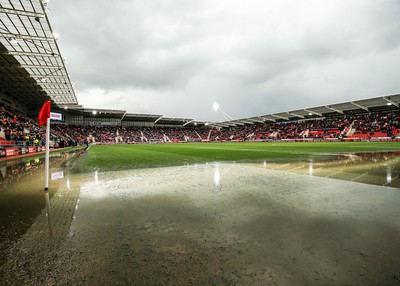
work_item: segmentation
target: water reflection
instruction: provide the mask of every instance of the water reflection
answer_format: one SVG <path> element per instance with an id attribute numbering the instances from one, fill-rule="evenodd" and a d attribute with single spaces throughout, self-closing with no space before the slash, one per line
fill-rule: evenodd
<path id="1" fill-rule="evenodd" d="M 1 162 L 0 169 L 0 182 L 2 187 L 8 184 L 16 182 L 30 175 L 37 170 L 41 168 L 44 163 L 44 158 L 41 159 L 38 158 L 34 159 L 29 159 L 25 162 L 17 163 L 14 161 L 9 161 Z"/>
<path id="2" fill-rule="evenodd" d="M 46 209 L 46 214 L 47 220 L 49 231 L 50 236 L 52 239 L 53 235 L 53 230 L 51 220 L 50 203 L 50 199 L 49 192 L 47 191 L 45 191 L 45 195 Z"/>
<path id="3" fill-rule="evenodd" d="M 390 184 L 391 184 L 392 180 L 392 176 L 391 165 L 390 163 L 387 168 L 387 183 Z"/>
<path id="4" fill-rule="evenodd" d="M 68 225 L 65 220 L 58 222 L 58 210 L 63 211 L 61 217 L 68 215 L 69 211 L 65 206 L 75 203 L 76 190 L 71 190 L 71 184 L 68 172 L 69 172 L 67 162 L 78 157 L 85 152 L 83 149 L 78 151 L 61 154 L 53 154 L 50 158 L 50 170 L 53 174 L 53 180 L 48 191 L 43 194 L 44 177 L 44 158 L 26 158 L 0 162 L 0 231 L 1 235 L 0 244 L 0 268 L 5 258 L 3 254 L 5 250 L 17 240 L 31 229 L 38 231 L 39 228 L 42 233 L 50 233 L 50 235 L 55 235 L 55 229 L 60 229 L 59 227 L 53 228 L 54 224 Z M 69 200 L 57 205 L 58 201 L 66 200 L 70 196 Z M 74 210 L 75 206 L 70 207 Z"/>
<path id="5" fill-rule="evenodd" d="M 64 178 L 64 171 L 59 171 L 55 172 L 51 172 L 51 179 L 52 181 Z"/>
<path id="6" fill-rule="evenodd" d="M 314 159 L 307 162 L 290 163 L 285 165 L 274 163 L 269 164 L 270 168 L 295 173 L 313 176 L 318 176 L 362 183 L 400 188 L 400 152 L 363 152 L 354 154 L 344 154 L 338 155 L 329 161 L 325 159 L 321 160 Z M 263 167 L 266 165 L 264 161 Z"/>
<path id="7" fill-rule="evenodd" d="M 214 185 L 219 191 L 221 188 L 221 179 L 219 167 L 219 163 L 215 163 L 214 168 Z"/>
<path id="8" fill-rule="evenodd" d="M 12 160 L 2 161 L 0 163 L 0 189 L 5 188 L 9 184 L 17 182 L 31 175 L 38 170 L 44 169 L 45 158 L 36 158 L 26 157 L 21 159 L 16 158 Z M 70 161 L 73 157 L 82 155 L 85 151 L 85 149 L 80 149 L 72 151 L 51 154 L 50 159 L 50 164 L 53 165 L 58 163 L 61 165 L 67 161 Z M 55 173 L 54 176 L 64 175 L 59 173 Z"/>

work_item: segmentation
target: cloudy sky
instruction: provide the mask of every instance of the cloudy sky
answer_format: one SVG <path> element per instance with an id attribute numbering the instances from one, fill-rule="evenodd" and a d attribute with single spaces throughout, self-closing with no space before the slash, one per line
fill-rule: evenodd
<path id="1" fill-rule="evenodd" d="M 51 0 L 49 4 L 52 27 L 60 36 L 59 43 L 62 54 L 68 59 L 67 68 L 74 83 L 79 103 L 90 108 L 122 109 L 132 113 L 153 113 L 176 117 L 187 117 L 203 120 L 222 121 L 223 115 L 212 110 L 213 102 L 218 102 L 221 109 L 235 119 L 327 104 L 392 94 L 400 92 L 400 20 L 400 0 L 200 0 L 97 0 L 73 1 Z"/>

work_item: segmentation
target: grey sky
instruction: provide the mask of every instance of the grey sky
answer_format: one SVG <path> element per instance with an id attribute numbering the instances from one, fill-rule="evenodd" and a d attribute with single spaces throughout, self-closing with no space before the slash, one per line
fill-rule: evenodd
<path id="1" fill-rule="evenodd" d="M 68 60 L 67 68 L 74 83 L 79 103 L 86 107 L 122 109 L 134 113 L 155 113 L 175 117 L 191 117 L 201 120 L 223 121 L 222 115 L 212 110 L 213 101 L 218 102 L 223 110 L 234 118 L 240 118 L 345 101 L 391 94 L 400 92 L 400 36 L 400 0 L 394 0 L 234 0 L 97 0 L 71 1 L 51 0 L 49 4 L 52 27 L 60 35 L 59 44 L 62 53 Z"/>

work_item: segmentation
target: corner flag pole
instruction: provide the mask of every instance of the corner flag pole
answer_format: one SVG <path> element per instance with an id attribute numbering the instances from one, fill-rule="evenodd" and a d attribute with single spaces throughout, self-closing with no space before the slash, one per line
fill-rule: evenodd
<path id="1" fill-rule="evenodd" d="M 49 155 L 50 137 L 50 118 L 47 118 L 46 129 L 46 137 L 45 156 L 45 188 L 46 192 L 48 190 L 49 182 Z"/>
<path id="2" fill-rule="evenodd" d="M 43 105 L 39 113 L 38 118 L 39 122 L 39 126 L 45 124 L 46 124 L 46 137 L 45 156 L 45 191 L 49 190 L 48 189 L 49 179 L 49 159 L 50 129 L 50 116 L 51 102 L 52 101 L 48 100 Z"/>

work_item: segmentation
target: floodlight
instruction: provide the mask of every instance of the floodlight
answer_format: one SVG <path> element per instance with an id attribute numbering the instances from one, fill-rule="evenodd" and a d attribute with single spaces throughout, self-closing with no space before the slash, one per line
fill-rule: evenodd
<path id="1" fill-rule="evenodd" d="M 388 106 L 392 105 L 392 103 L 388 102 L 387 104 Z"/>
<path id="2" fill-rule="evenodd" d="M 53 35 L 54 40 L 58 40 L 59 38 L 59 37 L 58 33 L 54 32 Z"/>
<path id="3" fill-rule="evenodd" d="M 91 112 L 93 113 L 91 114 L 96 115 L 97 113 L 97 111 L 95 110 Z"/>
<path id="4" fill-rule="evenodd" d="M 221 109 L 218 103 L 216 102 L 214 102 L 213 107 L 214 111 L 217 112 L 217 111 L 221 113 L 225 119 L 225 120 L 230 121 L 228 120 L 233 120 L 233 118 L 227 114 L 227 113 L 222 110 Z"/>
<path id="5" fill-rule="evenodd" d="M 213 107 L 213 109 L 215 112 L 219 110 L 219 104 L 216 102 L 214 102 Z"/>

